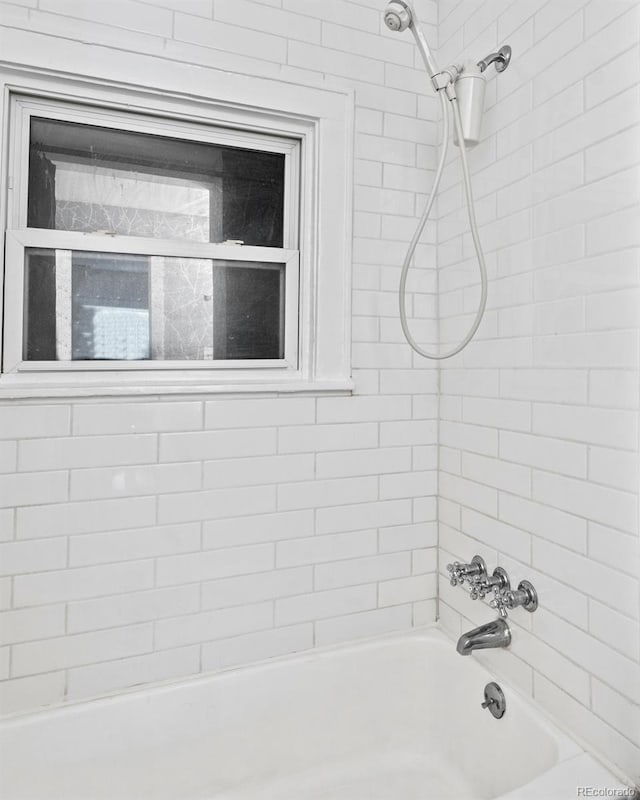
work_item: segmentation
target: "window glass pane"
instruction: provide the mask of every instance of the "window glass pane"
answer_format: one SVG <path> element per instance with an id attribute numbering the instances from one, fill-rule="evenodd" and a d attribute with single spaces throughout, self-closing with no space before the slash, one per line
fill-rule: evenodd
<path id="1" fill-rule="evenodd" d="M 34 117 L 31 121 L 29 170 L 28 227 L 208 242 L 239 240 L 248 245 L 283 247 L 284 175 L 285 158 L 283 154 L 250 150 Z"/>
<path id="2" fill-rule="evenodd" d="M 66 302 L 65 289 L 70 291 L 71 360 L 142 360 L 150 358 L 149 321 L 149 279 L 147 259 L 143 257 L 57 251 L 56 268 L 63 271 L 58 282 L 58 299 L 61 304 Z M 66 264 L 70 265 L 70 275 L 65 272 Z M 65 316 L 67 325 L 70 320 Z M 59 335 L 63 333 L 61 325 Z"/>
<path id="3" fill-rule="evenodd" d="M 284 358 L 284 302 L 285 296 L 284 281 L 285 273 L 283 264 L 266 264 L 219 261 L 214 274 L 214 359 L 263 359 Z"/>
<path id="4" fill-rule="evenodd" d="M 31 248 L 27 250 L 25 274 L 26 283 L 25 298 L 26 336 L 24 359 L 32 361 L 111 360 L 205 361 L 212 360 L 279 359 L 284 358 L 284 264 L 96 253 Z"/>

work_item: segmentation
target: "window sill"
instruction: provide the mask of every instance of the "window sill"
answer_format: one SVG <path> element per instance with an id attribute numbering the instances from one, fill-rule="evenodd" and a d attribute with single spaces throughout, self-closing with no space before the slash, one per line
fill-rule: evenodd
<path id="1" fill-rule="evenodd" d="M 241 379 L 236 376 L 223 380 L 203 380 L 203 376 L 192 375 L 177 379 L 175 375 L 163 380 L 153 377 L 143 382 L 139 373 L 132 382 L 132 375 L 119 373 L 106 380 L 104 375 L 81 375 L 82 380 L 62 379 L 60 375 L 54 376 L 32 375 L 5 375 L 0 378 L 0 400 L 41 399 L 54 398 L 63 399 L 86 398 L 163 396 L 241 394 L 351 394 L 355 383 L 349 378 L 330 380 L 305 380 L 296 375 L 289 378 L 265 376 Z"/>

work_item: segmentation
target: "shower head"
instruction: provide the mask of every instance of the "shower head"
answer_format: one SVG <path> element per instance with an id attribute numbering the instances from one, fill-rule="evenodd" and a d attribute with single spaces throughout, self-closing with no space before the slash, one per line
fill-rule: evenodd
<path id="1" fill-rule="evenodd" d="M 412 14 L 410 8 L 401 0 L 393 0 L 388 5 L 384 13 L 384 21 L 388 28 L 395 32 L 402 32 L 412 25 Z"/>
<path id="2" fill-rule="evenodd" d="M 435 75 L 439 70 L 427 42 L 420 29 L 420 24 L 415 12 L 409 3 L 402 0 L 392 0 L 388 4 L 384 12 L 384 22 L 391 31 L 398 32 L 402 32 L 408 29 L 410 30 L 415 40 L 430 76 Z"/>

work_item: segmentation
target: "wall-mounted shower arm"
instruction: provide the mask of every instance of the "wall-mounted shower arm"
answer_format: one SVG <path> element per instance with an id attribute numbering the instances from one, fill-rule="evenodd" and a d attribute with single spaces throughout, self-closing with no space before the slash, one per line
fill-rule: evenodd
<path id="1" fill-rule="evenodd" d="M 476 64 L 482 73 L 494 62 L 497 73 L 503 72 L 509 65 L 511 58 L 511 48 L 509 45 L 505 45 L 496 52 L 490 54 Z"/>

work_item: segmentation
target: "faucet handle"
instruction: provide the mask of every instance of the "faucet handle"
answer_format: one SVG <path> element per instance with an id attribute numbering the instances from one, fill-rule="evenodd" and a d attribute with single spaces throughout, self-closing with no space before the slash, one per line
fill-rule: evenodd
<path id="1" fill-rule="evenodd" d="M 494 586 L 494 598 L 490 603 L 491 607 L 497 609 L 502 617 L 507 617 L 507 609 L 513 609 L 521 606 L 527 611 L 532 612 L 536 610 L 538 606 L 538 597 L 535 589 L 529 581 L 523 580 L 519 584 L 516 590 Z"/>
<path id="2" fill-rule="evenodd" d="M 475 555 L 470 563 L 464 564 L 457 561 L 447 565 L 447 569 L 450 574 L 450 583 L 452 586 L 463 585 L 466 579 L 470 584 L 473 578 L 485 576 L 487 572 L 485 562 L 480 556 Z"/>
<path id="3" fill-rule="evenodd" d="M 450 586 L 457 586 L 458 583 L 463 584 L 464 582 L 464 576 L 463 569 L 464 565 L 456 561 L 451 564 L 447 564 L 447 567 L 446 567 L 450 574 Z"/>
<path id="4" fill-rule="evenodd" d="M 488 590 L 485 579 L 481 576 L 474 576 L 469 579 L 470 587 L 469 595 L 472 600 L 480 599 L 484 599 Z"/>
<path id="5" fill-rule="evenodd" d="M 497 585 L 493 587 L 494 599 L 490 601 L 490 606 L 498 611 L 501 617 L 505 618 L 508 616 L 507 609 L 514 607 L 509 604 L 508 597 L 509 592 L 506 592 Z"/>

